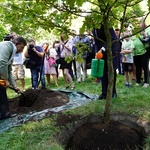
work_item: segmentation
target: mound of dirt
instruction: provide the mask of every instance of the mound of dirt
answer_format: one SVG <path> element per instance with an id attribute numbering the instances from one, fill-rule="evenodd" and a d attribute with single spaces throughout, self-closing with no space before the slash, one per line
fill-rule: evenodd
<path id="1" fill-rule="evenodd" d="M 134 130 L 133 130 L 126 126 L 117 122 L 111 122 L 109 126 L 105 126 L 107 125 L 101 123 L 101 124 L 96 123 L 92 124 L 88 124 L 84 125 L 77 130 L 73 136 L 69 141 L 67 146 L 67 150 L 71 149 L 72 150 L 84 150 L 82 149 L 90 150 L 94 150 L 98 149 L 103 150 L 127 150 L 127 149 L 131 150 L 135 150 L 142 142 L 142 137 Z"/>
<path id="2" fill-rule="evenodd" d="M 9 99 L 9 103 L 10 111 L 13 115 L 13 113 L 18 114 L 22 114 L 31 112 L 36 111 L 41 111 L 48 108 L 52 108 L 64 105 L 68 102 L 69 102 L 69 97 L 64 93 L 56 91 L 45 89 L 37 89 L 39 90 L 28 89 L 21 95 L 15 98 L 11 99 Z"/>

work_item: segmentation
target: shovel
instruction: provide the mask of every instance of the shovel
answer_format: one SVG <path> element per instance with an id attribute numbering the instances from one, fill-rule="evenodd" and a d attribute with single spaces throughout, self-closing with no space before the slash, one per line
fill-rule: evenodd
<path id="1" fill-rule="evenodd" d="M 11 86 L 9 88 L 17 93 L 21 94 L 21 98 L 22 97 L 19 102 L 19 106 L 24 106 L 25 102 L 25 94 L 24 93 L 20 91 L 18 92 L 19 91 Z M 4 80 L 0 79 L 0 84 L 1 86 L 5 86 L 6 84 Z"/>
<path id="2" fill-rule="evenodd" d="M 14 88 L 10 86 L 9 88 L 16 92 L 17 94 L 18 92 L 19 91 Z M 20 91 L 19 94 L 20 94 L 24 97 L 25 97 L 24 93 Z"/>
<path id="3" fill-rule="evenodd" d="M 6 84 L 4 80 L 0 79 L 0 85 L 5 86 Z M 10 86 L 9 88 L 16 92 L 17 94 L 18 92 L 19 91 L 14 88 Z M 20 91 L 19 93 L 24 97 L 25 97 L 24 93 Z"/>

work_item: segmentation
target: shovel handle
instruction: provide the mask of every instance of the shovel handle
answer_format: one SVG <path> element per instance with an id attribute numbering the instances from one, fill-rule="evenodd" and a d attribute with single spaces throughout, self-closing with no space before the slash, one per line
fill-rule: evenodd
<path id="1" fill-rule="evenodd" d="M 9 88 L 13 90 L 17 93 L 18 93 L 18 90 L 10 86 Z"/>
<path id="2" fill-rule="evenodd" d="M 5 80 L 0 79 L 0 85 L 2 86 L 6 86 L 6 84 Z"/>

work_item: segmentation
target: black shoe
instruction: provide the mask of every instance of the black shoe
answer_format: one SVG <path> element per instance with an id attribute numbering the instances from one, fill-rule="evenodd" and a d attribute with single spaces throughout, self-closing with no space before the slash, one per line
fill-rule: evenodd
<path id="1" fill-rule="evenodd" d="M 12 114 L 11 113 L 10 118 L 16 117 L 18 115 L 16 114 Z"/>
<path id="2" fill-rule="evenodd" d="M 106 95 L 102 94 L 98 97 L 98 100 L 106 99 Z"/>
<path id="3" fill-rule="evenodd" d="M 115 93 L 113 93 L 112 98 L 117 98 L 117 94 Z"/>
<path id="4" fill-rule="evenodd" d="M 17 114 L 8 114 L 10 115 L 5 115 L 4 119 L 7 118 L 12 118 L 17 116 Z"/>
<path id="5" fill-rule="evenodd" d="M 9 118 L 12 118 L 17 116 L 17 114 L 12 114 L 8 113 L 10 114 L 4 114 L 6 115 L 1 118 L 0 119 L 1 120 Z"/>

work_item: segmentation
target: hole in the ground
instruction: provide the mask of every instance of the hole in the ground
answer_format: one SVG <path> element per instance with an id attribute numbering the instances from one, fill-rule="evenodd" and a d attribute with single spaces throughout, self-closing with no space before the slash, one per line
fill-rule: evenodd
<path id="1" fill-rule="evenodd" d="M 65 149 L 68 150 L 133 150 L 137 149 L 139 150 L 143 150 L 144 144 L 144 140 L 147 134 L 146 133 L 145 129 L 136 122 L 137 121 L 137 117 L 129 116 L 123 116 L 119 115 L 111 118 L 112 119 L 113 118 L 108 126 L 102 123 L 102 119 L 103 118 L 98 115 L 94 115 L 92 116 L 88 116 L 72 122 L 66 125 L 57 136 L 58 142 L 66 147 Z"/>

